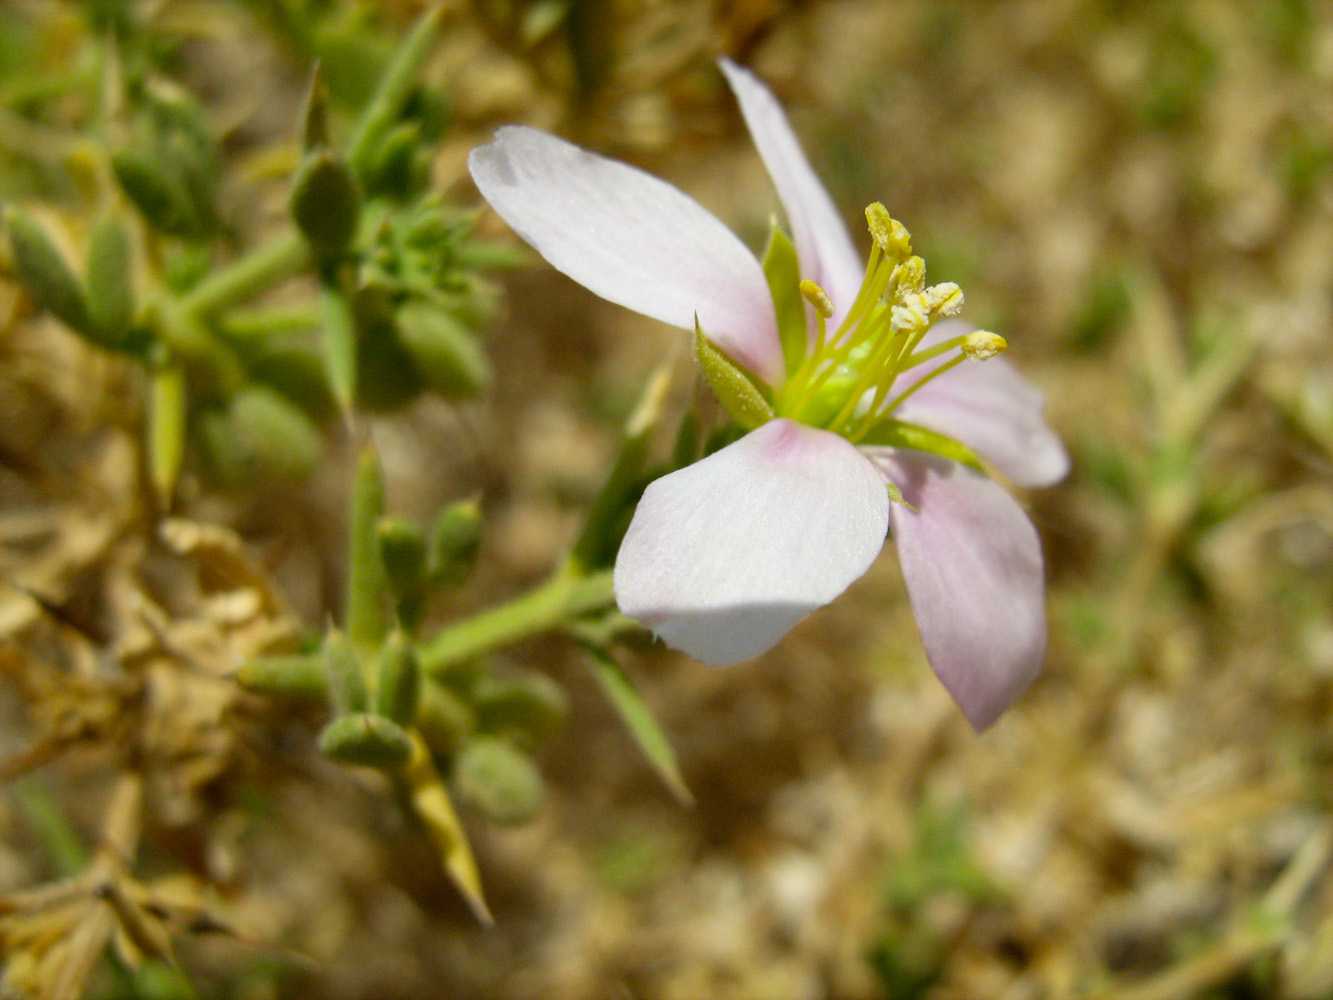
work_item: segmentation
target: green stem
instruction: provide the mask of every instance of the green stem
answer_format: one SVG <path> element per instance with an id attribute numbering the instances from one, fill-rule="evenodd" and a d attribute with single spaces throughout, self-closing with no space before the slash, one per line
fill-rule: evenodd
<path id="1" fill-rule="evenodd" d="M 180 307 L 196 316 L 207 316 L 236 303 L 249 300 L 307 269 L 311 262 L 308 246 L 301 234 L 294 229 L 271 240 L 212 274 L 180 299 Z"/>
<path id="2" fill-rule="evenodd" d="M 613 604 L 612 574 L 609 570 L 586 576 L 578 576 L 563 567 L 532 591 L 446 628 L 424 644 L 420 651 L 421 668 L 428 674 L 439 674 L 448 667 L 479 653 L 515 642 L 530 636 L 556 628 L 577 615 L 609 607 Z"/>

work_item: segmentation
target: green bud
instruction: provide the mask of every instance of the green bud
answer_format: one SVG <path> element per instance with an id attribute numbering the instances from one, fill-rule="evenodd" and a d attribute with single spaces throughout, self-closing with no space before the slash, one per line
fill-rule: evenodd
<path id="1" fill-rule="evenodd" d="M 425 302 L 412 302 L 400 309 L 398 315 L 399 340 L 413 359 L 427 386 L 449 399 L 468 399 L 489 388 L 492 379 L 489 360 L 473 333 L 448 311 Z"/>
<path id="2" fill-rule="evenodd" d="M 121 217 L 108 215 L 102 218 L 95 224 L 90 235 L 87 264 L 87 305 L 92 327 L 109 347 L 126 344 L 134 316 L 135 304 L 132 277 L 132 250 L 129 231 Z"/>
<path id="3" fill-rule="evenodd" d="M 420 671 L 415 648 L 407 635 L 400 631 L 395 631 L 389 635 L 380 652 L 378 681 L 376 691 L 375 712 L 400 724 L 409 724 L 415 716 L 420 690 Z"/>
<path id="4" fill-rule="evenodd" d="M 696 321 L 695 354 L 700 368 L 723 407 L 739 425 L 748 430 L 756 428 L 774 417 L 774 411 L 758 389 L 744 371 L 714 345 L 706 336 Z"/>
<path id="5" fill-rule="evenodd" d="M 545 742 L 561 728 L 568 713 L 568 700 L 563 690 L 545 675 L 530 671 L 515 672 L 504 676 L 488 676 L 479 681 L 472 693 L 480 730 L 490 734 L 502 734 L 527 747 L 535 747 Z"/>
<path id="6" fill-rule="evenodd" d="M 236 680 L 242 687 L 257 693 L 306 700 L 323 700 L 328 694 L 327 674 L 320 656 L 312 655 L 292 655 L 286 656 L 258 657 L 250 660 L 237 671 Z"/>
<path id="7" fill-rule="evenodd" d="M 276 343 L 266 338 L 265 342 L 246 359 L 245 367 L 252 379 L 270 386 L 280 395 L 293 403 L 316 422 L 322 424 L 332 419 L 338 412 L 338 405 L 330 391 L 323 360 L 315 349 L 306 345 L 284 340 Z"/>
<path id="8" fill-rule="evenodd" d="M 411 195 L 419 180 L 419 168 L 422 139 L 421 128 L 417 122 L 405 122 L 391 130 L 367 167 L 365 175 L 366 187 L 373 192 L 397 199 L 406 199 Z"/>
<path id="9" fill-rule="evenodd" d="M 67 326 L 86 335 L 90 334 L 91 326 L 83 290 L 76 276 L 44 228 L 25 213 L 11 209 L 7 214 L 6 223 L 12 249 L 15 269 L 24 286 L 35 301 Z"/>
<path id="10" fill-rule="evenodd" d="M 321 654 L 322 665 L 335 708 L 339 715 L 366 711 L 368 696 L 365 677 L 360 660 L 349 638 L 340 630 L 332 630 L 326 635 Z"/>
<path id="11" fill-rule="evenodd" d="M 451 503 L 438 513 L 430 531 L 427 564 L 427 578 L 430 585 L 437 588 L 455 587 L 465 582 L 476 562 L 481 542 L 482 524 L 479 498 L 471 497 Z"/>
<path id="12" fill-rule="evenodd" d="M 420 686 L 415 721 L 415 726 L 433 752 L 449 756 L 455 754 L 475 729 L 476 721 L 473 712 L 454 692 L 438 683 L 423 678 Z"/>
<path id="13" fill-rule="evenodd" d="M 399 725 L 381 716 L 359 713 L 339 717 L 330 722 L 319 735 L 320 750 L 331 758 L 340 762 L 384 769 L 399 768 L 409 760 L 412 750 L 410 737 Z"/>
<path id="14" fill-rule="evenodd" d="M 208 228 L 182 178 L 168 170 L 157 156 L 135 147 L 115 152 L 111 158 L 112 169 L 124 193 L 153 227 L 165 233 L 186 237 L 198 237 L 205 234 Z"/>
<path id="15" fill-rule="evenodd" d="M 349 166 L 331 150 L 320 149 L 306 155 L 295 175 L 290 203 L 293 218 L 318 259 L 329 260 L 342 253 L 354 237 L 359 219 L 361 196 L 359 185 Z"/>
<path id="16" fill-rule="evenodd" d="M 518 823 L 531 818 L 541 805 L 544 795 L 543 781 L 531 758 L 503 740 L 481 737 L 468 743 L 460 753 L 455 763 L 453 775 L 461 798 L 494 821 L 501 823 Z"/>

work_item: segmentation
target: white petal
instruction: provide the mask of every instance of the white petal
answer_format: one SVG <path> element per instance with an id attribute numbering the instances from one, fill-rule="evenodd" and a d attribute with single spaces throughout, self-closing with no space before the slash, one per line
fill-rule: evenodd
<path id="1" fill-rule="evenodd" d="M 672 186 L 633 167 L 588 152 L 563 140 L 531 128 L 514 126 L 498 129 L 494 142 L 471 151 L 468 165 L 481 194 L 511 227 L 557 269 L 605 299 L 692 332 L 696 313 L 706 335 L 730 356 L 771 384 L 780 384 L 785 373 L 771 296 L 759 262 L 739 238 L 702 206 Z"/>
<path id="2" fill-rule="evenodd" d="M 883 544 L 888 523 L 887 490 L 875 467 L 852 445 L 834 434 L 781 419 L 766 423 L 737 442 L 696 463 L 653 482 L 644 493 L 619 552 L 614 571 L 615 594 L 621 611 L 651 628 L 667 644 L 716 667 L 751 658 L 769 649 L 809 612 L 833 600 L 871 565 Z"/>
<path id="3" fill-rule="evenodd" d="M 965 362 L 924 386 L 895 411 L 895 417 L 947 434 L 970 446 L 1016 484 L 1027 487 L 1048 486 L 1064 478 L 1069 469 L 1068 452 L 1043 418 L 1044 398 L 1005 358 L 995 358 L 981 362 Z M 922 342 L 923 348 L 973 330 L 974 326 L 957 320 L 937 324 Z M 905 378 L 908 386 L 948 359 L 942 357 L 909 372 Z"/>
<path id="4" fill-rule="evenodd" d="M 802 277 L 815 281 L 830 294 L 835 310 L 829 328 L 836 329 L 859 290 L 864 271 L 841 216 L 807 160 L 781 106 L 764 84 L 748 70 L 724 58 L 719 64 L 740 104 L 744 119 L 778 193 L 791 226 L 793 240 L 801 265 Z"/>
<path id="5" fill-rule="evenodd" d="M 891 515 L 892 531 L 913 612 L 930 664 L 976 730 L 987 728 L 1028 687 L 1041 668 L 1046 644 L 1043 567 L 1039 538 L 1023 510 L 997 483 L 959 464 L 912 450 L 868 449 L 888 480 L 894 482 L 917 511 L 895 504 Z"/>

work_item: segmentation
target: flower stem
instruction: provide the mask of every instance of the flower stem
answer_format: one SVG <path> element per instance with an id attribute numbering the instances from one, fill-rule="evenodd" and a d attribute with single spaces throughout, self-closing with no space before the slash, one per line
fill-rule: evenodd
<path id="1" fill-rule="evenodd" d="M 555 628 L 577 615 L 610 607 L 613 603 L 612 575 L 609 570 L 582 577 L 563 567 L 528 593 L 446 628 L 424 644 L 420 651 L 421 668 L 428 674 L 438 674 L 449 666 L 476 654 Z"/>

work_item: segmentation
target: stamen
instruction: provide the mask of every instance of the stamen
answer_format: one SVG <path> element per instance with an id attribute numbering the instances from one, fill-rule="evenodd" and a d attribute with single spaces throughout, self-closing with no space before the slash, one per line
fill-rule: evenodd
<path id="1" fill-rule="evenodd" d="M 957 316 L 963 308 L 964 296 L 958 285 L 952 282 L 946 282 L 929 287 L 925 291 L 931 316 L 933 320 Z"/>
<path id="2" fill-rule="evenodd" d="M 807 279 L 799 281 L 799 289 L 803 297 L 825 318 L 831 317 L 833 313 L 833 305 L 826 291 L 816 283 Z"/>
<path id="3" fill-rule="evenodd" d="M 965 336 L 960 346 L 963 354 L 969 361 L 979 362 L 991 359 L 1004 351 L 1008 345 L 1003 337 L 988 331 L 978 330 Z"/>
<path id="4" fill-rule="evenodd" d="M 902 223 L 892 218 L 883 204 L 876 202 L 866 207 L 866 216 L 869 230 L 876 245 L 884 253 L 900 259 L 911 254 L 910 235 Z"/>

